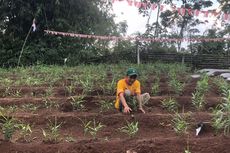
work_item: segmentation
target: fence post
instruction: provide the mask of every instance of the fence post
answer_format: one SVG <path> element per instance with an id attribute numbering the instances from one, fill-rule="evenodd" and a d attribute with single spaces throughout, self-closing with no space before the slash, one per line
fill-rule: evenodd
<path id="1" fill-rule="evenodd" d="M 140 52 L 139 43 L 140 42 L 136 41 L 136 47 L 137 59 L 137 63 L 139 66 L 140 62 Z"/>
<path id="2" fill-rule="evenodd" d="M 140 62 L 140 50 L 138 46 L 137 47 L 137 63 L 139 66 Z"/>
<path id="3" fill-rule="evenodd" d="M 182 65 L 184 65 L 184 58 L 185 60 L 184 54 L 182 54 Z"/>

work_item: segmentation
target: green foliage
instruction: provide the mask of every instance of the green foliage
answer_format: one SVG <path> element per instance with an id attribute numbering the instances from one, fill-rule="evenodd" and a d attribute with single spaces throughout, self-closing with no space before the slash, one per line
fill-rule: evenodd
<path id="1" fill-rule="evenodd" d="M 95 139 L 98 132 L 104 127 L 106 126 L 104 125 L 102 125 L 101 122 L 96 122 L 95 119 L 92 121 L 87 121 L 89 122 L 83 121 L 80 119 L 82 123 L 82 127 L 84 128 L 84 135 L 86 135 L 88 133 L 93 136 L 94 140 Z"/>
<path id="2" fill-rule="evenodd" d="M 87 74 L 87 75 L 83 77 L 85 78 L 80 79 L 80 85 L 83 89 L 83 93 L 86 94 L 91 92 L 93 87 L 93 79 L 91 74 Z"/>
<path id="3" fill-rule="evenodd" d="M 224 94 L 229 88 L 230 90 L 230 87 L 228 83 L 224 78 L 220 77 L 215 77 L 213 81 L 214 83 L 218 88 L 221 94 Z"/>
<path id="4" fill-rule="evenodd" d="M 215 108 L 212 113 L 213 116 L 211 122 L 212 127 L 215 129 L 215 133 L 217 133 L 224 128 L 225 124 L 224 118 L 224 114 L 222 110 L 218 108 Z"/>
<path id="5" fill-rule="evenodd" d="M 59 140 L 60 135 L 60 131 L 61 125 L 63 123 L 58 124 L 57 122 L 57 118 L 55 116 L 55 121 L 53 122 L 50 120 L 49 119 L 48 127 L 47 131 L 43 129 L 42 128 L 42 132 L 44 137 L 44 142 L 50 142 L 57 143 Z"/>
<path id="6" fill-rule="evenodd" d="M 206 94 L 209 89 L 209 85 L 208 83 L 209 79 L 208 75 L 204 73 L 205 74 L 202 74 L 201 78 L 197 83 L 195 93 L 192 93 L 192 103 L 196 108 L 196 109 L 200 110 L 204 107 L 205 103 L 205 92 Z"/>
<path id="7" fill-rule="evenodd" d="M 154 97 L 155 96 L 157 95 L 159 91 L 159 87 L 160 79 L 158 76 L 154 81 L 151 89 L 151 93 Z"/>
<path id="8" fill-rule="evenodd" d="M 42 100 L 44 104 L 44 107 L 48 109 L 49 107 L 49 109 L 54 108 L 58 108 L 59 106 L 59 104 L 58 103 L 54 101 L 49 98 L 43 98 L 43 100 Z"/>
<path id="9" fill-rule="evenodd" d="M 184 150 L 186 151 L 183 153 L 192 153 L 188 150 Z"/>
<path id="10" fill-rule="evenodd" d="M 196 54 L 211 54 L 221 57 L 225 56 L 226 50 L 224 49 L 227 44 L 223 41 L 221 42 L 198 42 L 191 45 L 191 48 L 193 48 L 193 52 Z M 205 31 L 205 33 L 199 38 L 223 38 L 223 37 L 226 33 L 222 31 L 220 31 L 214 28 L 215 29 L 209 29 Z M 226 28 L 227 30 L 227 25 Z"/>
<path id="11" fill-rule="evenodd" d="M 30 111 L 35 112 L 39 107 L 40 106 L 36 106 L 35 104 L 24 104 L 20 107 L 26 112 L 26 111 Z"/>
<path id="12" fill-rule="evenodd" d="M 113 108 L 114 105 L 113 102 L 112 102 L 108 100 L 101 100 L 99 103 L 101 112 L 105 112 Z"/>
<path id="13" fill-rule="evenodd" d="M 176 113 L 173 117 L 172 122 L 173 123 L 173 127 L 174 131 L 178 134 L 186 134 L 187 132 L 188 126 L 189 124 L 186 120 L 186 116 L 183 114 Z"/>
<path id="14" fill-rule="evenodd" d="M 196 90 L 200 92 L 201 94 L 205 94 L 209 89 L 209 83 L 208 85 L 209 78 L 207 74 L 203 74 L 201 77 L 201 78 L 197 83 Z"/>
<path id="15" fill-rule="evenodd" d="M 45 96 L 48 97 L 52 95 L 53 93 L 53 88 L 54 87 L 50 86 L 45 90 Z"/>
<path id="16" fill-rule="evenodd" d="M 105 82 L 100 85 L 101 88 L 104 94 L 111 95 L 113 95 L 115 92 L 116 85 L 117 81 L 116 83 L 116 78 L 114 77 L 113 76 L 112 81 L 108 82 Z"/>
<path id="17" fill-rule="evenodd" d="M 117 33 L 116 26 L 113 20 L 113 16 L 111 13 L 112 3 L 101 0 L 78 0 L 74 1 L 70 0 L 59 1 L 55 0 L 45 1 L 30 1 L 10 0 L 5 1 L 1 1 L 0 12 L 0 60 L 1 66 L 9 67 L 17 65 L 18 56 L 24 42 L 24 40 L 32 24 L 33 19 L 36 18 L 37 31 L 31 32 L 27 41 L 21 61 L 22 65 L 45 64 L 64 64 L 64 58 L 68 58 L 67 64 L 72 65 L 84 62 L 88 63 L 91 58 L 98 57 L 107 53 L 108 51 L 109 41 L 101 41 L 89 39 L 76 39 L 64 37 L 44 35 L 44 30 L 49 29 L 54 29 L 58 31 L 69 31 L 88 34 L 107 35 L 112 35 Z M 73 44 L 70 47 L 69 44 Z"/>
<path id="18" fill-rule="evenodd" d="M 85 100 L 84 101 L 85 95 L 79 95 L 77 96 L 72 96 L 70 97 L 71 101 L 72 106 L 73 104 L 74 109 L 79 110 L 81 110 L 85 108 L 84 104 Z"/>
<path id="19" fill-rule="evenodd" d="M 10 96 L 18 98 L 21 97 L 21 89 L 18 89 L 14 90 L 10 87 L 8 87 L 10 86 L 6 87 L 4 93 L 3 91 L 2 97 L 5 97 Z"/>
<path id="20" fill-rule="evenodd" d="M 177 112 L 178 108 L 178 104 L 176 100 L 175 99 L 170 97 L 171 98 L 167 98 L 161 101 L 163 108 L 167 109 L 169 112 Z"/>
<path id="21" fill-rule="evenodd" d="M 216 133 L 223 129 L 224 129 L 224 134 L 227 135 L 229 134 L 230 130 L 230 114 L 229 116 L 230 108 L 230 90 L 228 90 L 223 93 L 223 96 L 225 97 L 222 97 L 223 101 L 219 106 L 214 109 L 212 113 L 213 114 L 212 123 L 211 121 L 213 128 L 214 128 Z"/>
<path id="22" fill-rule="evenodd" d="M 128 135 L 130 136 L 128 137 L 134 137 L 137 133 L 139 129 L 138 126 L 138 122 L 133 122 L 129 123 L 127 120 L 127 125 L 120 128 L 119 130 L 122 132 L 127 134 Z"/>
<path id="23" fill-rule="evenodd" d="M 169 84 L 170 88 L 172 89 L 174 93 L 178 94 L 178 95 L 182 93 L 180 92 L 182 92 L 184 87 L 184 83 L 181 83 L 177 78 L 176 72 L 175 71 L 171 71 L 169 74 L 170 79 Z"/>
<path id="24" fill-rule="evenodd" d="M 12 136 L 14 133 L 16 129 L 16 121 L 14 119 L 10 118 L 4 117 L 4 121 L 3 121 L 4 123 L 2 125 L 2 130 L 4 137 L 5 140 L 9 141 L 12 137 Z"/>
<path id="25" fill-rule="evenodd" d="M 182 93 L 184 86 L 185 85 L 178 80 L 174 79 L 172 80 L 170 80 L 169 84 L 175 94 L 176 93 L 178 95 L 180 95 Z"/>
<path id="26" fill-rule="evenodd" d="M 71 84 L 70 85 L 65 87 L 67 94 L 70 96 L 74 93 L 75 89 L 75 85 L 71 82 Z"/>
<path id="27" fill-rule="evenodd" d="M 192 103 L 196 108 L 196 109 L 200 110 L 204 108 L 205 103 L 204 94 L 200 92 L 198 91 L 199 90 L 195 91 L 195 93 L 192 93 Z"/>
<path id="28" fill-rule="evenodd" d="M 4 139 L 7 141 L 11 141 L 9 140 L 13 137 L 12 136 L 16 130 L 17 126 L 17 121 L 13 118 L 6 115 L 8 114 L 5 114 L 5 111 L 2 107 L 0 110 L 0 116 L 1 124 L 0 124 L 2 132 L 4 136 Z"/>
<path id="29" fill-rule="evenodd" d="M 32 132 L 30 124 L 26 124 L 20 123 L 22 124 L 18 124 L 17 126 L 18 130 L 19 128 L 20 134 L 22 137 L 24 141 L 29 142 L 31 141 L 31 136 Z"/>
<path id="30" fill-rule="evenodd" d="M 76 139 L 70 136 L 67 136 L 65 139 L 66 142 L 76 142 Z"/>

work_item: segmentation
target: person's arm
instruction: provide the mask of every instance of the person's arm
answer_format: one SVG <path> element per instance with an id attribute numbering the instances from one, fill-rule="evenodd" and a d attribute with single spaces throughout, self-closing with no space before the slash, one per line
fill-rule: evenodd
<path id="1" fill-rule="evenodd" d="M 124 108 L 124 113 L 130 113 L 132 110 L 128 105 L 124 97 L 124 93 L 120 93 L 119 96 L 119 98 Z"/>
<path id="2" fill-rule="evenodd" d="M 124 90 L 125 92 L 124 88 L 125 89 L 124 81 L 123 83 L 120 79 L 120 81 L 118 81 L 117 88 L 117 93 L 120 101 L 124 108 L 124 113 L 130 113 L 130 111 L 132 111 L 129 106 L 128 106 L 124 96 Z"/>

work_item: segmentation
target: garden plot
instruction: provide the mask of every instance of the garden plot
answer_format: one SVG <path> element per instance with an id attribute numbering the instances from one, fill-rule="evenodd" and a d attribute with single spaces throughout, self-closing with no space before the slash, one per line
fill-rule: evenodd
<path id="1" fill-rule="evenodd" d="M 199 78 L 194 78 L 190 77 L 190 70 L 183 66 L 175 64 L 158 64 L 152 65 L 148 64 L 139 66 L 133 65 L 113 65 L 81 66 L 72 68 L 64 67 L 35 67 L 19 69 L 13 69 L 1 74 L 0 85 L 0 112 L 1 118 L 0 151 L 6 153 L 20 152 L 35 153 L 52 153 L 56 152 L 63 153 L 69 152 L 76 153 L 95 153 L 99 152 L 114 153 L 130 152 L 145 153 L 159 152 L 170 153 L 218 153 L 216 152 L 226 153 L 230 152 L 229 143 L 229 120 L 228 113 L 230 110 L 230 99 L 229 84 L 223 79 L 219 77 L 210 77 L 204 74 Z M 137 111 L 130 115 L 122 114 L 114 109 L 115 92 L 116 82 L 123 77 L 127 68 L 132 66 L 137 68 L 140 72 L 140 80 L 142 84 L 142 91 L 150 93 L 151 97 L 150 101 L 144 106 L 146 114 Z M 196 130 L 200 123 L 203 125 L 200 133 L 196 137 Z"/>

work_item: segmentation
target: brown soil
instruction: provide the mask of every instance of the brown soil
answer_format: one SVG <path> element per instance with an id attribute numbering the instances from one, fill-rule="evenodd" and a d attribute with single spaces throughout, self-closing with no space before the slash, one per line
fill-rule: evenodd
<path id="1" fill-rule="evenodd" d="M 81 110 L 74 109 L 70 102 L 70 96 L 78 95 L 82 93 L 82 88 L 76 88 L 72 94 L 67 93 L 62 83 L 54 87 L 52 94 L 47 97 L 46 92 L 49 86 L 44 85 L 39 87 L 29 87 L 25 86 L 15 87 L 10 87 L 12 93 L 21 90 L 20 97 L 14 94 L 4 94 L 5 88 L 0 88 L 0 103 L 2 107 L 16 106 L 19 107 L 8 115 L 21 121 L 32 125 L 32 134 L 29 142 L 25 142 L 20 135 L 19 131 L 15 132 L 10 142 L 4 141 L 2 132 L 0 135 L 0 152 L 3 153 L 90 153 L 125 153 L 129 150 L 139 153 L 183 153 L 188 146 L 191 153 L 229 153 L 230 149 L 228 146 L 230 143 L 230 138 L 223 135 L 223 132 L 216 134 L 210 123 L 212 118 L 211 109 L 216 107 L 222 101 L 217 88 L 213 84 L 205 98 L 206 103 L 203 111 L 197 111 L 191 102 L 191 96 L 195 89 L 197 80 L 191 80 L 187 81 L 184 91 L 181 95 L 175 95 L 171 89 L 167 86 L 167 78 L 161 78 L 160 91 L 157 96 L 152 96 L 148 104 L 145 105 L 146 115 L 139 112 L 134 112 L 133 116 L 123 114 L 112 108 L 107 111 L 101 111 L 100 104 L 102 100 L 113 102 L 115 98 L 114 94 L 105 94 L 98 89 L 95 89 L 84 98 L 85 102 L 84 104 L 85 108 Z M 187 134 L 179 135 L 174 132 L 172 124 L 173 114 L 164 109 L 161 104 L 162 100 L 169 97 L 174 97 L 178 103 L 178 113 L 184 112 L 188 115 L 187 120 L 189 123 Z M 45 143 L 41 128 L 47 131 L 47 125 L 50 121 L 54 122 L 55 117 L 60 124 L 61 122 L 60 136 L 57 142 L 49 141 Z M 94 120 L 100 122 L 105 126 L 97 134 L 95 139 L 88 133 L 84 135 L 82 123 Z M 120 132 L 120 128 L 133 121 L 138 121 L 139 127 L 138 133 L 133 137 L 129 137 L 127 134 Z M 204 123 L 204 127 L 199 136 L 195 136 L 195 130 L 199 122 Z M 29 110 L 24 108 L 26 104 L 32 104 L 38 107 L 37 110 Z M 143 92 L 150 92 L 152 86 L 147 86 L 142 89 Z M 68 84 L 72 80 L 67 80 L 64 84 Z M 70 142 L 70 137 L 73 140 Z"/>

